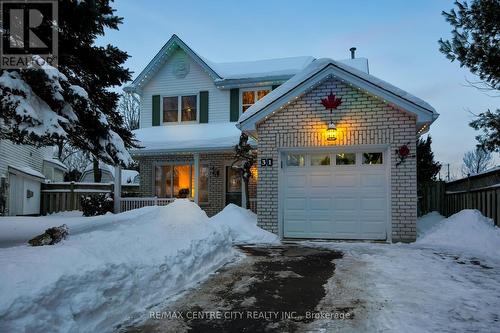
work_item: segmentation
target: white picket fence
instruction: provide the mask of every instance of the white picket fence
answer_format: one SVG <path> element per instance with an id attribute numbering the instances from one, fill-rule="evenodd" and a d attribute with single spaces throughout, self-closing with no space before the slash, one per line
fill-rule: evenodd
<path id="1" fill-rule="evenodd" d="M 149 206 L 165 206 L 174 201 L 176 198 L 168 198 L 146 197 L 126 197 L 124 198 L 120 198 L 120 212 L 123 212 L 144 207 Z"/>

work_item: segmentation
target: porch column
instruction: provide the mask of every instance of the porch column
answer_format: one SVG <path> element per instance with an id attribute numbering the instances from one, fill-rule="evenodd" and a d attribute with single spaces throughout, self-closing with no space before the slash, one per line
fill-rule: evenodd
<path id="1" fill-rule="evenodd" d="M 115 166 L 114 179 L 114 213 L 120 213 L 121 190 L 121 182 L 122 184 L 121 177 L 121 167 L 119 166 Z"/>
<path id="2" fill-rule="evenodd" d="M 247 202 L 248 198 L 246 196 L 246 185 L 242 176 L 241 180 L 242 198 L 241 203 L 241 207 L 246 209 L 247 205 Z"/>
<path id="3" fill-rule="evenodd" d="M 195 170 L 194 175 L 194 201 L 197 205 L 199 202 L 199 153 L 196 153 L 193 155 L 194 159 L 194 166 Z"/>

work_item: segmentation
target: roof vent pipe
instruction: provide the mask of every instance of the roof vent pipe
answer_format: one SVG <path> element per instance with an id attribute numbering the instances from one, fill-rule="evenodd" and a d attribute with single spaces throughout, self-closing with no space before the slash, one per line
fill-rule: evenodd
<path id="1" fill-rule="evenodd" d="M 355 59 L 355 55 L 356 47 L 351 47 L 350 49 L 351 55 L 351 59 Z"/>

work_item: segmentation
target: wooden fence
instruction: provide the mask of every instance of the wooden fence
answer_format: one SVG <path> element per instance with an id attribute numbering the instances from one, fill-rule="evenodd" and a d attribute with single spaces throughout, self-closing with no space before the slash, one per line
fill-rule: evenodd
<path id="1" fill-rule="evenodd" d="M 496 225 L 500 227 L 500 186 L 496 186 L 469 190 L 467 191 L 446 191 L 446 183 L 442 182 L 435 182 L 419 186 L 419 215 L 423 215 L 431 211 L 437 211 L 446 216 L 450 216 L 464 209 L 478 209 L 483 215 L 493 219 Z"/>
<path id="2" fill-rule="evenodd" d="M 113 183 L 87 183 L 65 182 L 56 182 L 52 183 L 43 183 L 41 190 L 41 207 L 40 211 L 42 215 L 45 215 L 62 211 L 81 210 L 80 197 L 84 195 L 102 193 L 113 193 Z M 124 185 L 122 188 L 122 196 L 131 195 L 137 191 L 137 186 Z"/>
<path id="3" fill-rule="evenodd" d="M 463 209 L 477 209 L 485 216 L 494 220 L 496 225 L 500 227 L 500 187 L 493 188 L 475 189 L 475 190 L 456 192 L 446 192 L 443 215 L 449 216 Z"/>

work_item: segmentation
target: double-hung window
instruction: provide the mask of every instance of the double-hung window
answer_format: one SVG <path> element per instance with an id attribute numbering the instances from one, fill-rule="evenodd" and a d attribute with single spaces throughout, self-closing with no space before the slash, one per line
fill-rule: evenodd
<path id="1" fill-rule="evenodd" d="M 243 113 L 251 106 L 256 102 L 268 94 L 271 90 L 270 88 L 260 88 L 256 89 L 248 89 L 242 90 L 241 96 L 242 106 L 242 113 Z"/>
<path id="2" fill-rule="evenodd" d="M 197 95 L 185 95 L 183 96 L 173 96 L 163 97 L 163 123 L 188 122 L 197 122 Z"/>

